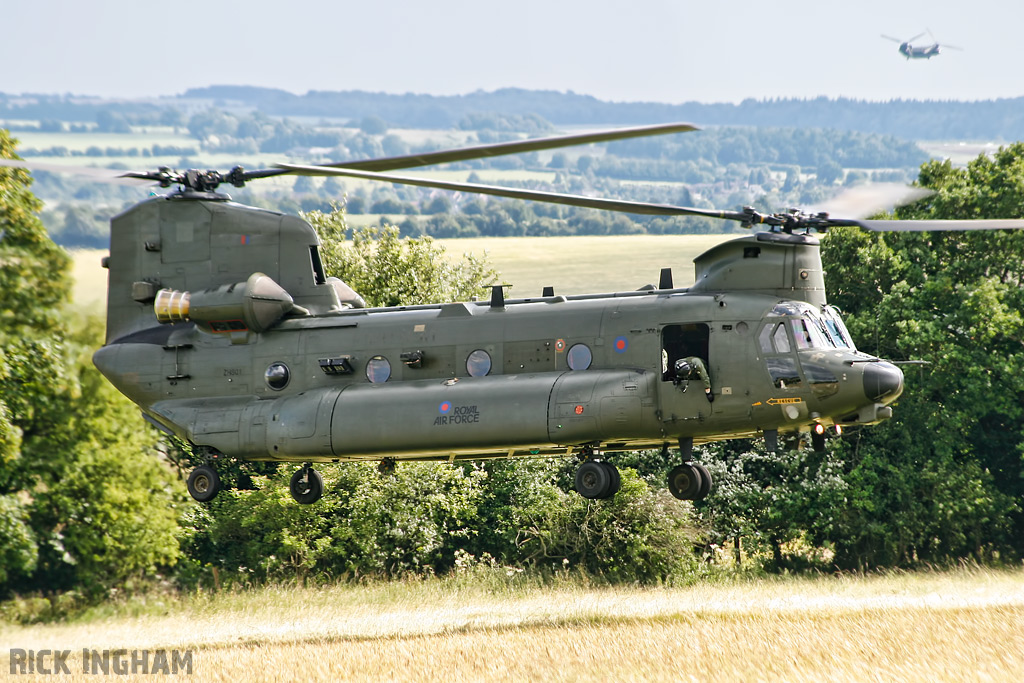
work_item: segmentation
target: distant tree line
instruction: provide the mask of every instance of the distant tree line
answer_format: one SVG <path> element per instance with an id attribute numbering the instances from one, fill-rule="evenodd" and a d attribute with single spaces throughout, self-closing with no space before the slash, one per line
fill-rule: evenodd
<path id="1" fill-rule="evenodd" d="M 538 116 L 557 125 L 588 124 L 636 124 L 683 120 L 708 125 L 844 129 L 914 140 L 966 139 L 1008 141 L 1024 138 L 1024 97 L 970 102 L 898 99 L 883 102 L 821 97 L 811 99 L 777 98 L 729 103 L 696 103 L 608 102 L 570 92 L 538 91 L 510 88 L 452 96 L 373 93 L 361 91 L 312 91 L 300 96 L 283 90 L 245 86 L 212 86 L 190 90 L 171 100 L 173 104 L 121 101 L 115 106 L 96 98 L 36 94 L 16 95 L 0 93 L 0 119 L 99 123 L 102 116 L 108 128 L 122 125 L 181 125 L 182 113 L 212 106 L 256 110 L 270 116 L 308 116 L 354 120 L 377 116 L 398 127 L 445 129 L 481 112 L 502 112 L 507 116 Z"/>
<path id="2" fill-rule="evenodd" d="M 682 161 L 706 160 L 716 165 L 742 164 L 785 164 L 816 168 L 823 163 L 833 161 L 843 168 L 888 168 L 917 167 L 928 160 L 928 155 L 914 143 L 887 135 L 868 134 L 849 130 L 757 127 L 715 127 L 695 133 L 670 136 L 616 141 L 608 145 L 608 153 L 617 157 Z"/>

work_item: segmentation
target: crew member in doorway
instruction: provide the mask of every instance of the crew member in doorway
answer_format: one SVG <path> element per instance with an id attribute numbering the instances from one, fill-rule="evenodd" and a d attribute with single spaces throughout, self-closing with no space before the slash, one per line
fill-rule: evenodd
<path id="1" fill-rule="evenodd" d="M 689 380 L 700 379 L 703 384 L 706 397 L 709 402 L 713 402 L 714 398 L 711 387 L 711 383 L 709 375 L 703 360 L 697 356 L 689 356 L 687 357 L 678 359 L 675 363 L 674 370 L 675 377 L 674 382 L 678 385 L 685 382 L 682 389 L 685 393 Z"/>

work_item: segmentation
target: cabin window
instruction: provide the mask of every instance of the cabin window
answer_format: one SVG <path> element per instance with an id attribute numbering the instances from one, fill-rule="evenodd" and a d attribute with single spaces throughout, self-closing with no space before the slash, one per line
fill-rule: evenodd
<path id="1" fill-rule="evenodd" d="M 467 359 L 466 364 L 467 373 L 473 377 L 480 377 L 488 375 L 492 366 L 492 361 L 488 352 L 482 349 L 478 349 L 470 353 Z"/>
<path id="2" fill-rule="evenodd" d="M 290 378 L 290 372 L 287 366 L 283 363 L 279 362 L 275 362 L 268 367 L 265 373 L 265 380 L 268 386 L 275 391 L 279 391 L 285 388 L 289 382 Z"/>
<path id="3" fill-rule="evenodd" d="M 567 353 L 567 363 L 571 370 L 585 370 L 589 368 L 593 359 L 592 353 L 587 345 L 580 343 L 572 346 Z"/>
<path id="4" fill-rule="evenodd" d="M 373 357 L 367 362 L 366 369 L 366 375 L 368 380 L 373 383 L 381 383 L 385 382 L 390 378 L 391 372 L 391 366 L 389 361 L 383 356 L 378 355 Z"/>

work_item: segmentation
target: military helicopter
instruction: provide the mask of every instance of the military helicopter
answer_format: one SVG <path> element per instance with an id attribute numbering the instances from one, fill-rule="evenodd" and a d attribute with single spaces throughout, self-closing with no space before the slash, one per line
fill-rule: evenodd
<path id="1" fill-rule="evenodd" d="M 609 498 L 619 489 L 619 472 L 607 457 L 617 452 L 652 447 L 682 462 L 669 473 L 669 489 L 680 500 L 702 499 L 713 486 L 707 469 L 692 459 L 694 444 L 758 436 L 774 451 L 781 436 L 810 432 L 813 448 L 823 449 L 826 430 L 885 421 L 904 386 L 898 365 L 858 351 L 837 310 L 827 305 L 817 232 L 850 225 L 875 230 L 1024 228 L 1024 221 L 886 221 L 831 218 L 827 213 L 720 211 L 391 175 L 382 171 L 640 136 L 693 131 L 689 124 L 667 124 L 519 141 L 422 154 L 312 166 L 285 164 L 257 171 L 159 171 L 124 174 L 176 189 L 131 207 L 111 220 L 106 339 L 94 356 L 95 365 L 160 431 L 185 439 L 204 460 L 187 478 L 188 491 L 198 501 L 211 501 L 222 486 L 213 462 L 220 458 L 297 463 L 289 488 L 297 503 L 312 504 L 324 493 L 317 462 L 376 461 L 386 474 L 400 461 L 460 461 L 487 458 L 577 456 L 576 490 L 587 499 Z M 565 296 L 548 287 L 536 297 L 508 299 L 497 285 L 486 300 L 368 309 L 357 292 L 324 272 L 317 233 L 301 218 L 235 203 L 218 188 L 282 174 L 337 175 L 640 214 L 708 216 L 769 229 L 720 244 L 695 259 L 695 285 L 674 288 L 671 268 L 662 269 L 658 284 L 632 291 Z"/>
<path id="2" fill-rule="evenodd" d="M 926 29 L 926 32 L 921 33 L 907 40 L 898 39 L 884 34 L 880 37 L 899 43 L 899 52 L 904 55 L 906 59 L 929 59 L 940 54 L 940 47 L 944 47 L 956 50 L 962 50 L 962 48 L 947 44 L 939 44 L 930 31 Z M 934 43 L 930 45 L 920 46 L 913 46 L 911 43 L 927 33 L 931 37 Z"/>

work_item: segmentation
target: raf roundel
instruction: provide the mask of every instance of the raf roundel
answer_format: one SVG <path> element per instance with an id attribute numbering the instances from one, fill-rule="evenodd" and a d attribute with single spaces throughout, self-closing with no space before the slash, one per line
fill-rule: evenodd
<path id="1" fill-rule="evenodd" d="M 439 406 L 439 412 L 446 415 L 451 412 L 452 404 L 447 401 L 443 401 Z"/>
<path id="2" fill-rule="evenodd" d="M 614 350 L 618 353 L 624 353 L 628 348 L 628 340 L 624 337 L 620 336 L 614 340 L 613 345 Z"/>

